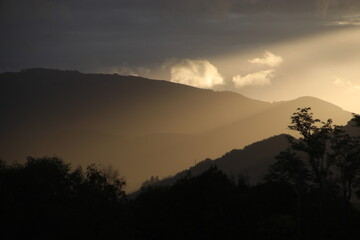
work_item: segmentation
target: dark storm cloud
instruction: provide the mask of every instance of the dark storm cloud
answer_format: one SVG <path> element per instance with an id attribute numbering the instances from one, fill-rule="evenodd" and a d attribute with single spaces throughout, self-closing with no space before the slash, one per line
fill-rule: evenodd
<path id="1" fill-rule="evenodd" d="M 324 30 L 324 21 L 329 21 L 357 11 L 360 5 L 358 0 L 295 0 L 185 0 L 179 1 L 159 0 L 43 0 L 1 0 L 0 25 L 2 29 L 0 71 L 6 71 L 37 66 L 78 69 L 84 71 L 95 71 L 119 65 L 134 67 L 147 66 L 164 61 L 169 58 L 193 58 L 219 54 L 276 41 Z"/>

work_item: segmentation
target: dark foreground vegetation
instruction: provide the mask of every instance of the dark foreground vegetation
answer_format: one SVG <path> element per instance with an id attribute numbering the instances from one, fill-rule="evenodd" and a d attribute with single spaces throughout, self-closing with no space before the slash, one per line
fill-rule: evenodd
<path id="1" fill-rule="evenodd" d="M 357 138 L 349 135 L 341 128 L 332 125 L 330 120 L 325 122 L 313 118 L 309 108 L 294 113 L 290 127 L 301 135 L 300 139 L 289 138 L 292 147 L 279 155 L 277 161 L 270 168 L 268 173 L 261 182 L 255 185 L 249 185 L 245 177 L 230 178 L 216 167 L 212 167 L 205 172 L 197 176 L 188 175 L 170 186 L 162 186 L 152 185 L 142 188 L 136 197 L 128 198 L 124 191 L 125 182 L 114 169 L 91 165 L 84 169 L 79 168 L 73 169 L 58 157 L 46 157 L 37 159 L 29 157 L 24 164 L 10 164 L 0 161 L 0 232 L 2 239 L 265 239 L 357 239 L 360 234 L 360 214 L 352 200 L 358 188 L 357 182 L 360 174 L 360 146 Z M 354 116 L 354 124 L 360 124 L 359 116 Z"/>

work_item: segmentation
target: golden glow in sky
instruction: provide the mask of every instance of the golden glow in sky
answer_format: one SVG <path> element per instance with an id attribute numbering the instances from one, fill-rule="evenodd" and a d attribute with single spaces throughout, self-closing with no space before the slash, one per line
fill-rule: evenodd
<path id="1" fill-rule="evenodd" d="M 159 71 L 152 71 L 153 78 L 174 79 L 173 73 L 174 69 L 180 69 L 186 76 L 191 75 L 196 76 L 196 84 L 191 84 L 187 77 L 182 83 L 197 87 L 210 88 L 217 90 L 228 90 L 238 92 L 252 98 L 268 101 L 279 101 L 288 100 L 303 96 L 313 96 L 335 104 L 351 112 L 360 113 L 360 27 L 352 27 L 329 31 L 278 43 L 232 53 L 221 56 L 212 56 L 207 59 L 196 59 L 176 60 L 172 66 L 168 62 L 161 67 Z M 177 82 L 181 83 L 181 75 L 177 74 Z M 220 84 L 208 84 L 210 78 L 212 83 L 222 83 Z"/>
<path id="2" fill-rule="evenodd" d="M 352 28 L 344 30 L 340 30 L 283 43 L 266 47 L 278 55 L 282 56 L 284 60 L 282 64 L 276 70 L 269 86 L 263 89 L 255 87 L 241 90 L 245 95 L 270 101 L 275 100 L 283 100 L 301 96 L 314 96 L 333 103 L 349 111 L 360 113 L 360 28 Z M 254 54 L 250 51 L 249 55 Z"/>

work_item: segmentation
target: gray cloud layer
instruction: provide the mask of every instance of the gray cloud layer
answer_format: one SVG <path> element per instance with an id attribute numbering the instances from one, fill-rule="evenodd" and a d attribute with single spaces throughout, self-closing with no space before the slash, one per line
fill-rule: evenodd
<path id="1" fill-rule="evenodd" d="M 76 69 L 93 72 L 122 66 L 151 68 L 152 64 L 160 64 L 170 58 L 203 58 L 265 44 L 329 29 L 329 25 L 337 27 L 347 25 L 345 20 L 359 11 L 360 1 L 354 0 L 208 0 L 187 0 L 179 1 L 157 0 L 6 0 L 0 0 L 0 26 L 3 32 L 0 41 L 0 48 L 2 55 L 0 62 L 0 71 L 9 71 L 38 66 Z M 357 21 L 351 18 L 351 24 L 356 25 Z M 326 24 L 325 23 L 340 23 L 346 24 Z"/>

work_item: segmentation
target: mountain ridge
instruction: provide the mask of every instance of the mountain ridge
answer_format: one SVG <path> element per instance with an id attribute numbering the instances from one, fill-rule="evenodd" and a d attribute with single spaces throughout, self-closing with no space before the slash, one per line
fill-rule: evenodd
<path id="1" fill-rule="evenodd" d="M 27 156 L 57 155 L 75 164 L 87 164 L 93 162 L 99 162 L 112 165 L 120 170 L 128 179 L 129 189 L 134 190 L 151 175 L 169 176 L 189 167 L 196 161 L 208 158 L 216 158 L 231 149 L 238 149 L 257 141 L 276 135 L 285 133 L 291 114 L 299 107 L 317 106 L 313 111 L 318 111 L 321 119 L 335 116 L 334 120 L 338 124 L 344 124 L 351 118 L 351 114 L 320 99 L 307 97 L 279 103 L 270 103 L 252 99 L 234 92 L 218 92 L 206 89 L 201 89 L 162 80 L 151 80 L 139 77 L 108 74 L 85 74 L 75 71 L 33 69 L 20 72 L 0 74 L 0 114 L 7 117 L 0 119 L 0 129 L 4 137 L 0 141 L 0 158 L 11 161 L 23 159 Z"/>
<path id="2" fill-rule="evenodd" d="M 281 134 L 264 139 L 250 144 L 241 149 L 232 149 L 221 156 L 214 159 L 207 158 L 195 164 L 187 169 L 183 170 L 172 176 L 164 178 L 154 183 L 149 183 L 149 181 L 144 182 L 142 186 L 162 186 L 171 185 L 178 180 L 187 176 L 197 176 L 208 170 L 211 166 L 215 166 L 220 170 L 227 174 L 231 178 L 235 180 L 240 176 L 247 178 L 250 184 L 254 184 L 261 180 L 261 179 L 267 171 L 270 165 L 275 162 L 276 155 L 278 155 L 281 151 L 285 151 L 289 144 L 287 139 L 291 135 Z"/>

